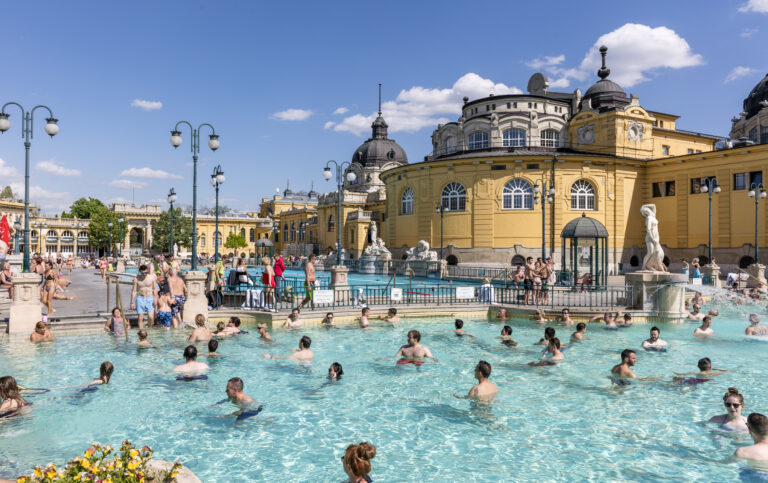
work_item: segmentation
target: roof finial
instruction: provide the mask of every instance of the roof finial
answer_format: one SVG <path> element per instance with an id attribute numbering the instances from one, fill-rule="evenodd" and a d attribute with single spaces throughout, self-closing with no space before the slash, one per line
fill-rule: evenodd
<path id="1" fill-rule="evenodd" d="M 382 113 L 381 108 L 381 88 L 382 84 L 380 82 L 378 85 L 378 114 L 380 117 Z"/>
<path id="2" fill-rule="evenodd" d="M 290 188 L 290 181 L 291 180 L 287 179 L 286 189 L 289 190 Z"/>
<path id="3" fill-rule="evenodd" d="M 607 78 L 610 74 L 610 70 L 606 66 L 606 55 L 608 48 L 604 45 L 599 48 L 600 53 L 602 57 L 602 67 L 598 70 L 597 75 L 603 80 Z"/>

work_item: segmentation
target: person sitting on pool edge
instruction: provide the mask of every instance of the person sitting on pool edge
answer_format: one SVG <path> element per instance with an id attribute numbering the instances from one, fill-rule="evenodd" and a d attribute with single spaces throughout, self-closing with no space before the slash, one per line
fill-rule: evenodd
<path id="1" fill-rule="evenodd" d="M 20 395 L 20 391 L 16 381 L 12 376 L 4 376 L 0 378 L 0 399 L 2 399 L 2 403 L 0 405 L 0 415 L 4 416 L 13 411 L 18 410 L 30 404 Z"/>
<path id="2" fill-rule="evenodd" d="M 285 320 L 283 326 L 289 329 L 298 329 L 302 327 L 302 322 L 299 318 L 300 312 L 300 308 L 294 308 L 289 316 Z"/>
<path id="3" fill-rule="evenodd" d="M 711 337 L 714 333 L 711 327 L 711 317 L 708 315 L 703 317 L 702 321 L 702 325 L 694 330 L 693 337 Z"/>
<path id="4" fill-rule="evenodd" d="M 509 347 L 517 346 L 517 344 L 512 338 L 512 329 L 509 325 L 505 325 L 501 331 L 501 343 Z"/>
<path id="5" fill-rule="evenodd" d="M 765 415 L 758 413 L 752 413 L 748 416 L 746 425 L 754 443 L 753 445 L 740 448 L 734 452 L 735 458 L 746 459 L 749 468 L 740 470 L 741 481 L 766 481 L 768 478 L 768 419 Z"/>
<path id="6" fill-rule="evenodd" d="M 210 330 L 206 325 L 206 321 L 205 317 L 201 314 L 196 314 L 195 319 L 196 327 L 190 335 L 188 339 L 188 343 L 193 343 L 197 341 L 206 341 L 212 339 L 213 335 Z"/>
<path id="7" fill-rule="evenodd" d="M 361 328 L 367 328 L 369 325 L 369 319 L 368 319 L 370 312 L 370 308 L 366 307 L 364 307 L 361 312 L 362 312 L 361 316 L 359 319 L 359 324 Z"/>
<path id="8" fill-rule="evenodd" d="M 466 336 L 474 338 L 475 337 L 468 333 L 463 329 L 464 322 L 460 319 L 455 319 L 454 326 L 455 324 L 454 334 L 457 336 L 461 337 Z"/>
<path id="9" fill-rule="evenodd" d="M 437 361 L 428 348 L 420 343 L 421 336 L 419 331 L 415 330 L 410 330 L 407 335 L 408 344 L 401 346 L 395 357 L 401 357 L 397 363 L 398 365 L 409 364 L 419 365 L 424 363 L 424 358 L 430 358 Z"/>
<path id="10" fill-rule="evenodd" d="M 586 323 L 582 322 L 581 322 L 576 325 L 576 330 L 571 336 L 571 342 L 584 340 L 583 339 L 583 335 L 586 333 L 587 327 Z"/>
<path id="11" fill-rule="evenodd" d="M 376 447 L 366 442 L 362 442 L 356 445 L 349 445 L 346 450 L 344 455 L 341 457 L 345 473 L 347 474 L 349 483 L 371 483 L 372 481 L 369 475 L 371 468 L 370 460 L 374 458 L 376 454 Z"/>
<path id="12" fill-rule="evenodd" d="M 53 341 L 54 339 L 49 329 L 47 329 L 46 323 L 42 321 L 38 321 L 35 326 L 35 330 L 30 335 L 30 342 L 35 343 L 47 341 Z"/>
<path id="13" fill-rule="evenodd" d="M 749 315 L 750 326 L 745 329 L 745 335 L 752 336 L 763 336 L 768 335 L 768 328 L 760 324 L 759 318 L 757 314 L 753 313 Z"/>
<path id="14" fill-rule="evenodd" d="M 650 337 L 642 342 L 642 346 L 645 350 L 662 351 L 666 351 L 668 344 L 667 342 L 659 338 L 660 336 L 660 331 L 658 327 L 655 326 L 650 329 Z"/>
<path id="15" fill-rule="evenodd" d="M 185 374 L 200 373 L 204 373 L 209 367 L 206 363 L 198 362 L 196 360 L 198 353 L 196 346 L 190 345 L 185 348 L 183 355 L 186 361 L 184 364 L 176 366 L 172 371 Z"/>
<path id="16" fill-rule="evenodd" d="M 401 322 L 401 318 L 397 316 L 397 309 L 393 307 L 388 309 L 388 312 L 386 316 L 381 316 L 381 319 L 392 324 L 396 323 Z"/>
<path id="17" fill-rule="evenodd" d="M 745 405 L 743 396 L 736 388 L 730 387 L 723 397 L 723 402 L 726 409 L 726 414 L 718 415 L 709 419 L 710 422 L 718 424 L 720 429 L 731 431 L 748 431 L 747 420 L 742 414 Z"/>
<path id="18" fill-rule="evenodd" d="M 498 389 L 496 385 L 488 380 L 492 369 L 491 364 L 483 360 L 479 361 L 474 370 L 474 377 L 477 379 L 478 383 L 470 389 L 467 395 L 468 398 L 483 400 L 488 400 L 498 393 Z"/>
<path id="19" fill-rule="evenodd" d="M 328 379 L 332 381 L 338 381 L 344 373 L 341 364 L 337 362 L 333 362 L 329 368 L 328 373 Z"/>
<path id="20" fill-rule="evenodd" d="M 535 366 L 543 366 L 554 365 L 564 360 L 564 354 L 560 351 L 561 346 L 560 341 L 557 337 L 552 337 L 548 343 L 547 349 L 539 362 L 532 362 L 528 365 Z"/>
<path id="21" fill-rule="evenodd" d="M 306 360 L 310 360 L 314 358 L 314 352 L 310 349 L 311 343 L 311 338 L 307 336 L 302 336 L 299 342 L 299 349 L 289 356 L 283 357 L 273 356 L 267 353 L 263 354 L 264 358 L 279 359 L 293 359 L 301 361 Z"/>
<path id="22" fill-rule="evenodd" d="M 686 385 L 695 385 L 709 381 L 715 376 L 729 372 L 721 369 L 713 369 L 710 358 L 704 357 L 698 361 L 699 372 L 680 373 L 674 372 L 678 376 L 699 376 L 697 377 L 674 377 L 673 381 L 679 384 Z"/>
<path id="23" fill-rule="evenodd" d="M 615 383 L 622 384 L 622 382 L 626 385 L 628 379 L 634 379 L 640 381 L 647 381 L 659 379 L 660 378 L 638 378 L 631 369 L 635 364 L 637 360 L 635 351 L 630 349 L 626 349 L 621 352 L 621 363 L 613 367 L 611 371 L 612 379 Z"/>

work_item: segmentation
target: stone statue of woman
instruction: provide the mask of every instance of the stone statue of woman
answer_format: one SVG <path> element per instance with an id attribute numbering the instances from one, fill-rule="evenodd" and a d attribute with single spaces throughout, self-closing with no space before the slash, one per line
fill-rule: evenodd
<path id="1" fill-rule="evenodd" d="M 645 241 L 647 249 L 647 253 L 643 261 L 642 269 L 646 270 L 662 272 L 667 272 L 667 269 L 663 262 L 664 257 L 664 253 L 660 243 L 658 227 L 658 221 L 656 217 L 656 208 L 655 204 L 646 204 L 641 207 L 640 211 L 646 220 L 646 232 Z"/>
<path id="2" fill-rule="evenodd" d="M 369 229 L 370 233 L 371 244 L 376 245 L 378 240 L 377 229 L 377 225 L 375 221 L 371 220 Z"/>

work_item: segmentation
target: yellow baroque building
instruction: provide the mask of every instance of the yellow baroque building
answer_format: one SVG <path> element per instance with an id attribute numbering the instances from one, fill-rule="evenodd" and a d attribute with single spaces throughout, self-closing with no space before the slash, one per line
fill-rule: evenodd
<path id="1" fill-rule="evenodd" d="M 753 185 L 759 200 L 763 174 L 768 164 L 768 145 L 745 139 L 734 144 L 722 137 L 677 129 L 678 116 L 647 110 L 640 105 L 639 99 L 608 79 L 610 71 L 605 64 L 606 48 L 600 48 L 603 59 L 598 81 L 582 95 L 578 89 L 572 93 L 550 92 L 544 74 L 533 74 L 525 94 L 491 96 L 471 101 L 466 97 L 459 120 L 439 126 L 432 135 L 433 153 L 421 162 L 387 168 L 379 175 L 385 187 L 385 240 L 396 258 L 404 257 L 405 251 L 423 239 L 439 252 L 442 245 L 447 263 L 521 263 L 526 256 L 551 256 L 559 265 L 565 257 L 561 235 L 567 223 L 584 216 L 607 231 L 607 272 L 612 275 L 639 268 L 645 253 L 645 228 L 640 206 L 655 203 L 666 263 L 676 269 L 683 258 L 700 257 L 702 264 L 708 263 L 709 215 L 709 194 L 702 186 L 719 186 L 712 194 L 712 255 L 725 270 L 753 263 L 755 234 L 764 247 L 768 241 L 765 230 L 768 219 L 768 203 L 757 203 L 757 227 L 755 223 L 755 197 L 748 196 Z M 735 127 L 748 126 L 752 137 L 768 129 L 748 124 L 768 111 L 768 82 L 764 78 L 757 102 L 753 89 L 748 105 L 761 107 L 734 121 Z M 589 266 L 591 240 L 582 240 L 577 256 L 579 265 Z"/>

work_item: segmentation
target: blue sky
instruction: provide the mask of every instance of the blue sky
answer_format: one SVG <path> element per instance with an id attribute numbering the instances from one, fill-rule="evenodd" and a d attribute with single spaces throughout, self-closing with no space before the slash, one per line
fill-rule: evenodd
<path id="1" fill-rule="evenodd" d="M 191 203 L 192 174 L 189 131 L 183 131 L 184 144 L 175 151 L 167 141 L 175 121 L 210 122 L 221 136 L 221 147 L 215 154 L 203 146 L 198 176 L 198 204 L 212 206 L 213 190 L 208 181 L 214 165 L 221 164 L 228 179 L 221 189 L 222 203 L 250 211 L 290 178 L 292 189 L 309 189 L 311 180 L 319 192 L 334 190 L 320 175 L 327 159 L 349 160 L 356 147 L 368 137 L 377 102 L 377 83 L 383 83 L 384 118 L 413 163 L 431 151 L 430 136 L 436 124 L 458 118 L 461 96 L 478 97 L 524 89 L 531 74 L 541 69 L 549 75 L 552 91 L 584 90 L 596 80 L 597 44 L 607 43 L 610 75 L 649 109 L 681 115 L 677 127 L 726 136 L 746 94 L 768 71 L 768 0 L 658 2 L 512 2 L 244 2 L 155 1 L 109 2 L 4 2 L 2 11 L 4 47 L 0 53 L 0 104 L 15 100 L 28 108 L 40 103 L 51 107 L 60 121 L 60 133 L 52 140 L 43 133 L 44 116 L 38 114 L 32 148 L 32 199 L 52 215 L 82 195 L 115 201 L 161 202 L 173 185 L 181 203 Z M 0 136 L 0 183 L 23 187 L 24 155 L 18 111 L 10 107 L 12 129 Z"/>

